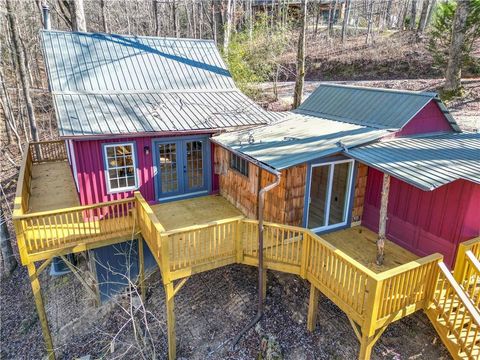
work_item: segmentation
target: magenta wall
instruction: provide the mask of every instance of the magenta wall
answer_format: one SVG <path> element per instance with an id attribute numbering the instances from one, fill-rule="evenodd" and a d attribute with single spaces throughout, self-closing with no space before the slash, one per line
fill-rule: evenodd
<path id="1" fill-rule="evenodd" d="M 480 185 L 464 180 L 459 180 L 443 186 L 433 191 L 424 191 L 392 177 L 388 207 L 387 238 L 420 256 L 424 256 L 436 252 L 442 253 L 447 264 L 452 265 L 458 243 L 480 235 Z M 366 227 L 376 232 L 378 231 L 380 202 L 383 173 L 369 167 L 362 223 Z"/>
<path id="2" fill-rule="evenodd" d="M 396 137 L 416 134 L 439 132 L 452 132 L 453 130 L 436 102 L 432 100 L 400 130 L 389 136 L 382 138 L 386 140 Z"/>
<path id="3" fill-rule="evenodd" d="M 136 143 L 137 173 L 138 178 L 139 190 L 144 198 L 150 202 L 156 201 L 155 194 L 155 188 L 153 174 L 153 169 L 152 140 L 161 138 L 158 136 L 153 137 L 142 137 L 95 140 L 74 141 L 74 148 L 77 166 L 79 190 L 79 197 L 82 205 L 98 203 L 108 201 L 117 200 L 133 196 L 133 191 L 109 194 L 108 195 L 105 181 L 103 151 L 102 144 L 108 143 L 132 141 Z M 218 191 L 218 181 L 216 176 L 212 176 L 212 192 Z M 150 150 L 149 156 L 144 154 L 144 147 L 149 146 Z"/>

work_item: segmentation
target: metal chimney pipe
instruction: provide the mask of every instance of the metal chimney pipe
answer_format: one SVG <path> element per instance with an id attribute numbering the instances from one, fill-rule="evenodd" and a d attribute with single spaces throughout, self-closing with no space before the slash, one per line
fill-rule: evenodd
<path id="1" fill-rule="evenodd" d="M 51 29 L 50 16 L 49 7 L 47 3 L 45 1 L 42 5 L 43 24 L 45 30 L 49 30 Z"/>

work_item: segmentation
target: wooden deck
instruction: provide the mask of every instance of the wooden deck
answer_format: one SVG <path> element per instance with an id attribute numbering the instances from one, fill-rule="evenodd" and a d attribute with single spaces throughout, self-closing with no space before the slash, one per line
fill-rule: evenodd
<path id="1" fill-rule="evenodd" d="M 28 213 L 33 213 L 75 207 L 80 205 L 76 189 L 70 167 L 67 161 L 62 161 L 58 162 L 53 162 L 37 163 L 32 166 L 31 192 Z"/>
<path id="2" fill-rule="evenodd" d="M 242 216 L 242 213 L 224 198 L 219 195 L 210 195 L 172 202 L 165 203 L 151 206 L 158 220 L 162 225 L 166 231 L 169 231 L 197 225 L 205 224 L 232 217 Z"/>
<path id="3" fill-rule="evenodd" d="M 333 232 L 321 235 L 325 240 L 357 261 L 371 270 L 377 273 L 392 269 L 415 260 L 419 259 L 419 257 L 389 240 L 385 240 L 385 260 L 383 265 L 379 266 L 375 264 L 376 254 L 376 242 L 378 235 L 374 232 L 362 226 L 358 226 L 347 229 Z"/>

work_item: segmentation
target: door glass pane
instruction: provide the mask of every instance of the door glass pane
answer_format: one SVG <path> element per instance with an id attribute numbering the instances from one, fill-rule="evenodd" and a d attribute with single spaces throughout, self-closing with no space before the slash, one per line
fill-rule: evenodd
<path id="1" fill-rule="evenodd" d="M 189 190 L 200 188 L 204 187 L 203 157 L 203 141 L 190 141 L 186 143 L 186 167 L 187 185 Z"/>
<path id="2" fill-rule="evenodd" d="M 325 225 L 326 201 L 326 197 L 328 189 L 328 184 L 329 170 L 330 166 L 326 165 L 327 166 L 318 166 L 312 168 L 312 172 L 310 194 L 310 201 L 308 221 L 308 228 L 317 228 Z"/>
<path id="3" fill-rule="evenodd" d="M 346 217 L 346 208 L 348 188 L 349 184 L 350 162 L 335 164 L 333 172 L 333 176 L 332 180 L 329 217 L 328 225 L 332 225 L 344 222 Z"/>
<path id="4" fill-rule="evenodd" d="M 159 156 L 159 170 L 161 181 L 161 193 L 169 193 L 178 191 L 178 184 L 177 161 L 177 150 L 176 143 L 169 143 L 165 144 L 158 144 Z"/>

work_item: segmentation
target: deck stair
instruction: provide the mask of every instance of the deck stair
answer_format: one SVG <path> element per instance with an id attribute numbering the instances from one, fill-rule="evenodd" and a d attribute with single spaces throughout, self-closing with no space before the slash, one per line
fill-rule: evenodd
<path id="1" fill-rule="evenodd" d="M 426 313 L 440 337 L 454 359 L 480 359 L 480 311 L 479 307 L 480 291 L 480 265 L 477 255 L 480 249 L 480 242 L 465 243 L 460 245 L 453 275 L 443 262 L 438 263 L 438 280 L 432 295 L 432 305 L 426 309 Z"/>

